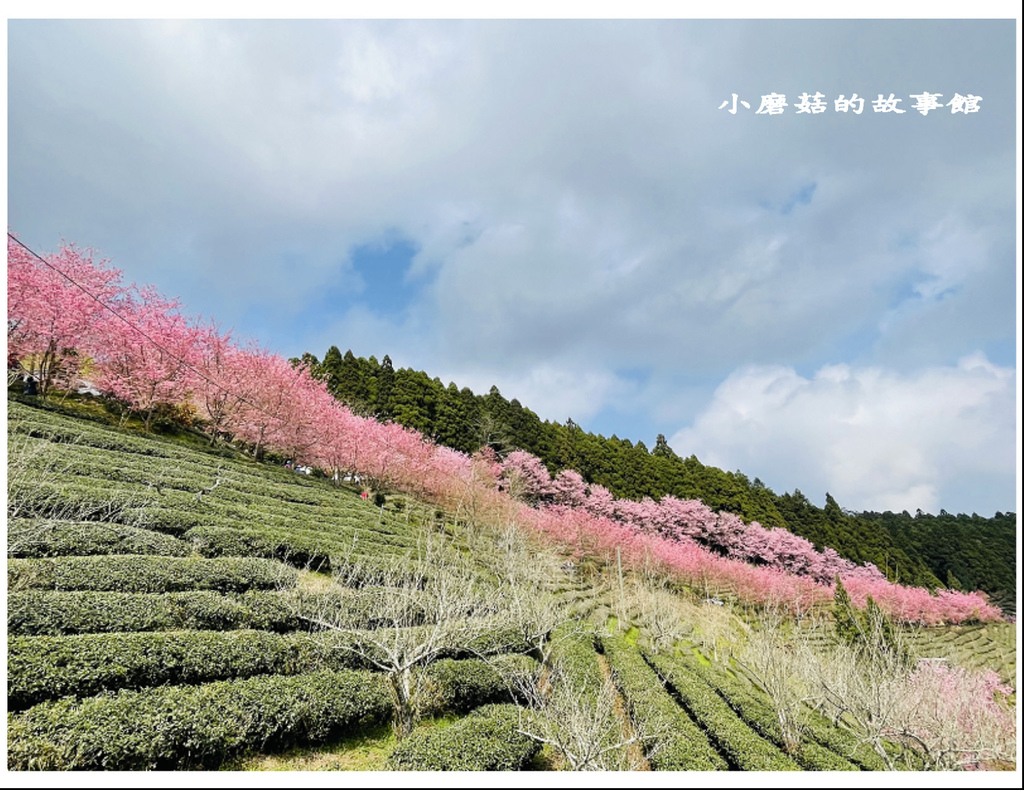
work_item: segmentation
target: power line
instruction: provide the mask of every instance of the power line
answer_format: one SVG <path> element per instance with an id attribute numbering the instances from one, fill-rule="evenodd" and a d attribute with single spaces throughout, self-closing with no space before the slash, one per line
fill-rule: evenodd
<path id="1" fill-rule="evenodd" d="M 239 395 L 208 377 L 201 371 L 166 348 L 148 334 L 141 328 L 112 307 L 104 302 L 86 288 L 50 262 L 45 259 L 18 239 L 9 231 L 8 238 L 13 241 L 44 265 L 55 272 L 84 293 L 103 308 L 107 310 L 137 332 L 169 357 L 194 373 L 209 384 L 236 398 L 240 403 L 244 403 L 271 418 L 284 422 L 283 418 L 269 413 L 243 396 Z"/>

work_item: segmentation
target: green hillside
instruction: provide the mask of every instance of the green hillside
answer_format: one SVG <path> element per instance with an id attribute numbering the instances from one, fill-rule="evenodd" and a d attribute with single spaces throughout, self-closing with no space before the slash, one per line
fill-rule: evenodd
<path id="1" fill-rule="evenodd" d="M 11 396 L 8 407 L 8 768 L 12 770 L 289 769 L 494 770 L 615 768 L 653 770 L 867 770 L 952 766 L 948 749 L 923 752 L 897 729 L 866 731 L 855 717 L 866 703 L 849 687 L 844 715 L 822 690 L 843 681 L 892 682 L 892 699 L 907 699 L 912 668 L 885 664 L 890 653 L 838 643 L 827 607 L 795 623 L 769 609 L 744 606 L 721 591 L 686 588 L 654 568 L 630 572 L 586 554 L 570 559 L 506 523 L 458 519 L 434 505 L 391 490 L 364 498 L 359 489 L 222 449 L 212 450 L 183 428 L 159 436 L 107 425 L 102 407 L 72 398 L 62 406 L 27 403 Z M 1008 679 L 1017 645 L 1011 628 L 916 631 L 908 649 L 955 667 L 993 668 Z M 980 755 L 986 767 L 1005 767 L 1015 752 L 998 739 L 999 749 Z M 986 699 L 1001 740 L 1013 709 Z M 796 679 L 778 686 L 773 673 Z"/>
<path id="2" fill-rule="evenodd" d="M 359 358 L 332 345 L 321 361 L 309 353 L 303 357 L 336 397 L 359 413 L 396 421 L 459 451 L 472 452 L 485 443 L 497 450 L 523 449 L 542 459 L 552 474 L 567 467 L 579 471 L 587 482 L 602 485 L 618 497 L 658 499 L 664 495 L 700 500 L 713 509 L 730 512 L 770 528 L 781 527 L 812 542 L 819 551 L 827 546 L 855 563 L 873 562 L 891 580 L 915 586 L 986 591 L 1007 613 L 1016 611 L 1016 515 L 997 513 L 994 517 L 966 516 L 847 512 L 827 493 L 825 508 L 815 506 L 798 490 L 781 495 L 741 472 L 727 472 L 701 463 L 695 456 L 678 457 L 661 435 L 650 450 L 641 442 L 587 433 L 570 419 L 564 424 L 542 420 L 516 399 L 508 400 L 494 387 L 484 396 L 411 369 L 394 369 L 390 359 Z"/>

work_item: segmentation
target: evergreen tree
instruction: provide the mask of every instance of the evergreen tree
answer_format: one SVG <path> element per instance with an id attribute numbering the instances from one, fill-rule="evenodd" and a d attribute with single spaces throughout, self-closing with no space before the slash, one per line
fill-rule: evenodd
<path id="1" fill-rule="evenodd" d="M 857 643 L 862 635 L 862 630 L 860 620 L 849 596 L 838 575 L 835 578 L 835 586 L 833 608 L 833 614 L 835 621 L 835 631 L 841 641 L 852 645 Z"/>
<path id="2" fill-rule="evenodd" d="M 835 582 L 833 612 L 837 637 L 842 641 L 871 656 L 887 655 L 905 663 L 911 660 L 910 654 L 904 646 L 890 617 L 883 612 L 870 595 L 867 596 L 865 609 L 861 612 L 853 606 L 848 593 L 837 575 Z"/>
<path id="3" fill-rule="evenodd" d="M 435 423 L 436 439 L 439 443 L 465 453 L 470 454 L 478 448 L 475 438 L 473 428 L 467 413 L 466 405 L 456 385 L 452 381 L 447 389 L 443 390 L 437 407 L 437 414 Z"/>
<path id="4" fill-rule="evenodd" d="M 576 423 L 571 418 L 567 419 L 564 427 L 556 428 L 555 447 L 555 464 L 560 468 L 571 468 L 580 471 L 584 478 L 590 480 L 586 472 L 581 467 L 588 465 L 583 463 L 577 448 L 582 431 Z"/>
<path id="5" fill-rule="evenodd" d="M 407 427 L 412 428 L 425 436 L 433 438 L 435 434 L 434 416 L 439 395 L 434 391 L 435 385 L 424 373 L 404 368 L 396 372 L 390 399 L 390 407 L 395 421 Z"/>
<path id="6" fill-rule="evenodd" d="M 482 397 L 481 408 L 476 427 L 480 446 L 489 446 L 498 453 L 503 453 L 514 448 L 511 436 L 512 432 L 508 419 L 508 403 L 502 396 L 497 386 L 492 385 L 487 396 Z"/>
<path id="7" fill-rule="evenodd" d="M 321 364 L 315 355 L 305 351 L 300 358 L 289 358 L 289 363 L 292 368 L 306 367 L 309 371 L 312 378 L 319 379 L 322 377 L 322 371 Z"/>
<path id="8" fill-rule="evenodd" d="M 870 647 L 876 652 L 884 651 L 899 657 L 905 661 L 909 660 L 909 656 L 901 645 L 897 635 L 896 629 L 890 617 L 881 610 L 870 595 L 868 595 L 864 615 L 864 627 Z"/>
<path id="9" fill-rule="evenodd" d="M 384 355 L 377 378 L 376 409 L 377 414 L 380 419 L 387 420 L 392 417 L 391 398 L 395 380 L 395 373 L 390 356 Z"/>
<path id="10" fill-rule="evenodd" d="M 659 457 L 671 459 L 677 458 L 676 454 L 668 444 L 664 434 L 658 434 L 656 440 L 655 448 L 651 451 L 652 455 Z"/>
<path id="11" fill-rule="evenodd" d="M 336 391 L 336 382 L 340 379 L 343 366 L 343 359 L 340 351 L 337 346 L 332 345 L 328 350 L 321 365 L 323 380 L 327 382 L 328 388 L 335 397 L 339 397 Z"/>
<path id="12" fill-rule="evenodd" d="M 836 525 L 841 524 L 845 518 L 842 510 L 830 493 L 826 492 L 826 504 L 824 508 L 824 514 L 828 521 Z"/>
<path id="13" fill-rule="evenodd" d="M 370 413 L 372 409 L 371 389 L 365 360 L 358 360 L 349 349 L 339 363 L 335 364 L 332 358 L 330 363 L 325 355 L 325 365 L 329 365 L 331 376 L 329 386 L 333 395 L 347 405 L 358 414 L 365 415 Z"/>

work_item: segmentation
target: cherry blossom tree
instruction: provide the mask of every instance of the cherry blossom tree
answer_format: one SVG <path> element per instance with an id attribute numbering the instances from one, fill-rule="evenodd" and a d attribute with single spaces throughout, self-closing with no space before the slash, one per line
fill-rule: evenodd
<path id="1" fill-rule="evenodd" d="M 193 404 L 204 423 L 214 445 L 218 440 L 231 438 L 238 423 L 240 412 L 245 401 L 253 396 L 258 384 L 258 378 L 245 376 L 247 369 L 245 355 L 233 342 L 229 333 L 222 334 L 212 322 L 199 328 L 198 341 L 200 358 L 198 365 L 199 377 L 191 394 Z"/>
<path id="2" fill-rule="evenodd" d="M 239 406 L 235 437 L 250 446 L 254 457 L 261 458 L 269 446 L 273 446 L 275 442 L 287 442 L 289 427 L 287 423 L 295 415 L 295 400 L 300 390 L 300 371 L 296 371 L 284 358 L 259 347 L 252 347 L 236 360 L 241 365 L 235 372 L 247 385 L 248 394 Z"/>
<path id="3" fill-rule="evenodd" d="M 333 408 L 335 401 L 328 391 L 325 383 L 314 378 L 308 366 L 303 363 L 296 367 L 282 365 L 278 360 L 274 367 L 282 378 L 280 388 L 288 393 L 277 412 L 278 419 L 270 428 L 267 438 L 268 446 L 304 464 L 313 463 L 318 455 L 320 445 L 324 442 L 324 420 Z"/>
<path id="4" fill-rule="evenodd" d="M 522 450 L 516 450 L 509 454 L 502 463 L 501 482 L 511 497 L 535 504 L 550 499 L 555 493 L 549 472 L 541 460 L 535 456 Z"/>
<path id="5" fill-rule="evenodd" d="M 978 672 L 933 661 L 921 661 L 906 683 L 899 713 L 898 725 L 893 734 L 909 743 L 924 759 L 926 767 L 935 770 L 980 769 L 999 766 L 1006 768 L 1016 762 L 1016 726 L 1013 708 L 1009 700 L 1015 689 L 1002 683 L 996 673 L 990 670 Z"/>
<path id="6" fill-rule="evenodd" d="M 587 499 L 587 486 L 581 474 L 575 470 L 565 469 L 558 472 L 552 483 L 555 504 L 572 507 L 584 507 Z"/>
<path id="7" fill-rule="evenodd" d="M 21 358 L 30 357 L 30 370 L 38 374 L 41 394 L 45 397 L 55 382 L 69 387 L 95 348 L 102 344 L 96 331 L 109 314 L 109 308 L 121 309 L 126 292 L 120 281 L 121 272 L 108 267 L 106 260 L 94 261 L 90 250 L 81 250 L 73 245 L 63 244 L 58 254 L 45 256 L 45 264 L 9 235 L 8 240 L 8 353 Z"/>
<path id="8" fill-rule="evenodd" d="M 330 408 L 323 411 L 318 417 L 320 439 L 316 448 L 316 463 L 329 472 L 337 482 L 356 473 L 359 469 L 357 444 L 353 439 L 362 428 L 362 420 L 354 415 L 349 409 L 338 401 L 334 401 Z"/>
<path id="9" fill-rule="evenodd" d="M 177 300 L 166 300 L 152 286 L 134 289 L 116 314 L 111 313 L 103 316 L 100 327 L 102 346 L 96 349 L 97 372 L 96 383 L 99 388 L 111 393 L 134 410 L 144 414 L 145 428 L 149 429 L 155 408 L 159 405 L 173 405 L 185 402 L 197 381 L 196 370 L 201 361 L 200 346 L 201 333 L 181 313 Z"/>

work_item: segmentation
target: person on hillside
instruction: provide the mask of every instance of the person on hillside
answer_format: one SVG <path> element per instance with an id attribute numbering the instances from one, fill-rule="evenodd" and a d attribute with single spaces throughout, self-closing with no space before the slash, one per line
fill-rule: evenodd
<path id="1" fill-rule="evenodd" d="M 34 377 L 28 376 L 25 382 L 24 394 L 30 396 L 38 396 L 38 386 Z"/>

